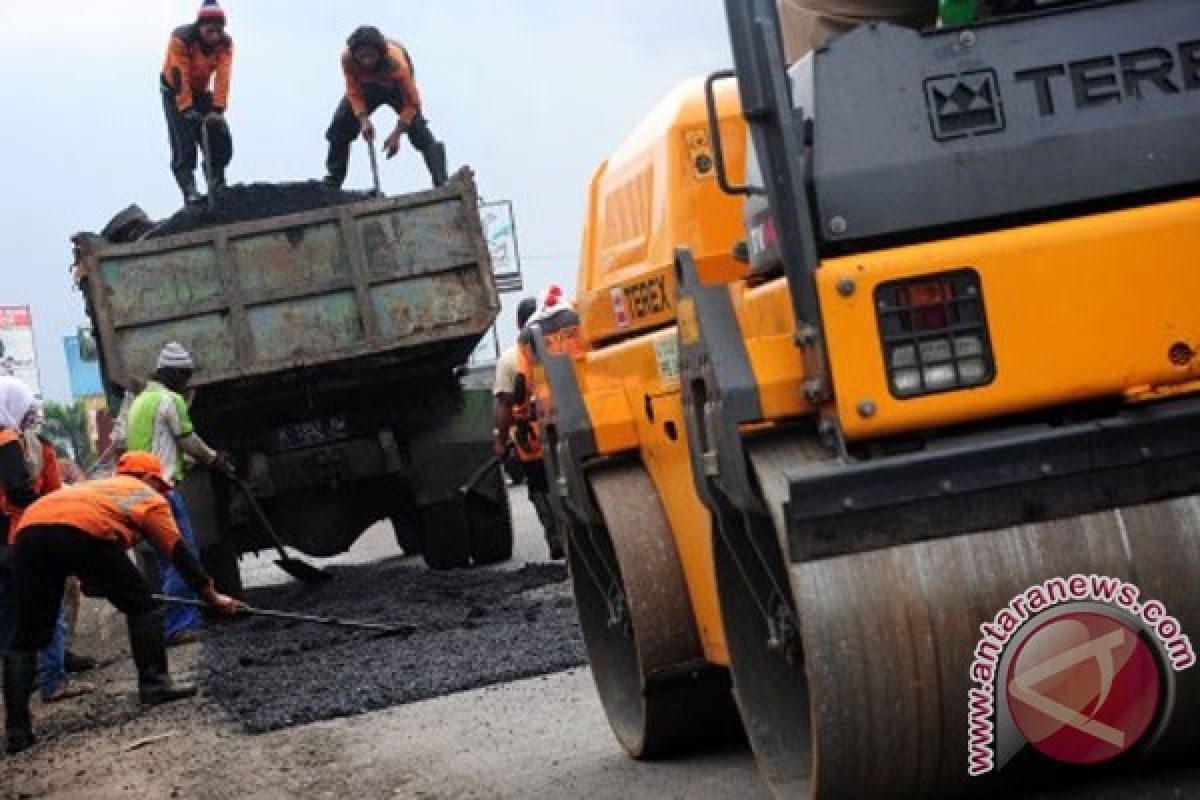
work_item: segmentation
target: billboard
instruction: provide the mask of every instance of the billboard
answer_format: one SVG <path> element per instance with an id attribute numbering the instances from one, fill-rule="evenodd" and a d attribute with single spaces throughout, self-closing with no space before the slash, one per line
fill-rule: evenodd
<path id="1" fill-rule="evenodd" d="M 34 390 L 36 394 L 41 395 L 41 387 L 37 366 L 31 313 L 29 306 L 0 306 L 0 375 L 13 376 L 23 381 Z"/>
<path id="2" fill-rule="evenodd" d="M 513 206 L 511 201 L 482 202 L 480 212 L 485 234 L 492 261 L 493 271 L 497 279 L 497 289 L 502 293 L 520 291 L 522 287 L 521 267 Z"/>
<path id="3" fill-rule="evenodd" d="M 102 397 L 104 393 L 100 369 L 94 346 L 80 348 L 81 340 L 79 335 L 63 336 L 64 347 L 67 363 L 71 393 L 74 399 Z"/>

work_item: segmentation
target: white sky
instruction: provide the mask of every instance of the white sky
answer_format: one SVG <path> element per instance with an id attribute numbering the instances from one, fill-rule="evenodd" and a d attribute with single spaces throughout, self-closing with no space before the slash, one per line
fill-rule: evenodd
<path id="1" fill-rule="evenodd" d="M 587 182 L 595 167 L 665 93 L 687 78 L 729 65 L 722 3 L 718 0 L 428 0 L 402 2 L 259 0 L 223 0 L 237 48 L 229 115 L 236 147 L 228 178 L 232 183 L 316 179 L 323 174 L 326 126 L 342 91 L 338 60 L 346 35 L 360 24 L 374 24 L 410 48 L 432 129 L 448 146 L 452 170 L 463 163 L 473 167 L 484 198 L 514 200 L 528 290 L 553 281 L 574 288 Z M 0 0 L 0 29 L 8 32 L 0 56 L 0 177 L 0 238 L 0 305 L 32 304 L 44 389 L 52 400 L 69 395 L 61 337 L 85 321 L 81 299 L 69 284 L 70 234 L 100 228 L 118 211 L 135 201 L 153 217 L 165 217 L 179 208 L 179 196 L 168 168 L 169 153 L 156 80 L 171 29 L 192 19 L 200 0 Z M 423 162 L 407 143 L 399 158 L 382 166 L 384 190 L 396 194 L 428 183 Z M 365 154 L 357 149 L 347 186 L 369 185 Z M 383 110 L 375 117 L 383 130 L 394 122 Z M 511 308 L 506 308 L 501 332 L 512 329 Z"/>

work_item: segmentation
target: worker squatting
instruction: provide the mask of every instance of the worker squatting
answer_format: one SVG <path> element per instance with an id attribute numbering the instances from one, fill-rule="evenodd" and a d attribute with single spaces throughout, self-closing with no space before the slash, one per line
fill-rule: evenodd
<path id="1" fill-rule="evenodd" d="M 204 154 L 209 195 L 216 196 L 226 187 L 225 172 L 233 157 L 233 139 L 225 114 L 229 106 L 234 58 L 233 38 L 226 31 L 227 16 L 216 0 L 205 0 L 194 22 L 172 31 L 160 80 L 163 105 L 171 148 L 171 168 L 186 203 L 193 206 L 201 200 L 195 177 L 198 150 Z M 326 133 L 328 144 L 325 184 L 339 189 L 346 178 L 352 142 L 361 134 L 373 148 L 377 133 L 370 117 L 380 106 L 389 105 L 397 114 L 397 125 L 384 141 L 382 150 L 389 159 L 398 154 L 404 135 L 423 156 L 434 186 L 443 186 L 448 180 L 445 146 L 433 134 L 424 116 L 412 58 L 404 46 L 385 37 L 376 27 L 363 26 L 352 33 L 340 61 L 346 89 Z"/>

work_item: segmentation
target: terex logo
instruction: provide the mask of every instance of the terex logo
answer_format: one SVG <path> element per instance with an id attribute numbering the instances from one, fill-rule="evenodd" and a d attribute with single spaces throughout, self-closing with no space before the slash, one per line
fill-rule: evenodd
<path id="1" fill-rule="evenodd" d="M 1200 90 L 1200 40 L 1181 43 L 1176 48 L 1154 47 L 1022 70 L 1014 74 L 1015 82 L 1029 86 L 1034 94 L 1041 116 L 1052 116 L 1062 111 L 1066 100 L 1078 110 L 1100 107 L 1141 98 L 1150 94 L 1173 95 L 1186 91 Z"/>

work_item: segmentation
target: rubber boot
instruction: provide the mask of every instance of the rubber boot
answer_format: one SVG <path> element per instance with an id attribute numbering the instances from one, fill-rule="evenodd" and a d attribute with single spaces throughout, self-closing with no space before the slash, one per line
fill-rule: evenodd
<path id="1" fill-rule="evenodd" d="M 347 176 L 350 154 L 350 143 L 330 143 L 326 165 L 327 173 L 323 182 L 328 188 L 341 189 Z"/>
<path id="2" fill-rule="evenodd" d="M 10 651 L 4 660 L 4 691 L 6 742 L 6 751 L 10 754 L 18 753 L 31 747 L 35 742 L 29 708 L 29 700 L 33 691 L 37 669 L 36 653 L 27 651 Z"/>
<path id="3" fill-rule="evenodd" d="M 194 172 L 189 170 L 178 170 L 174 174 L 184 199 L 185 204 L 190 206 L 199 204 L 202 199 L 197 189 Z"/>
<path id="4" fill-rule="evenodd" d="M 192 697 L 197 693 L 196 686 L 188 684 L 177 684 L 169 677 L 164 628 L 165 614 L 161 608 L 144 614 L 128 616 L 128 629 L 134 661 L 138 672 L 139 698 L 142 704 L 152 706 Z"/>
<path id="5" fill-rule="evenodd" d="M 423 153 L 425 161 L 435 188 L 440 188 L 448 182 L 446 149 L 444 143 L 435 140 Z"/>

